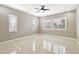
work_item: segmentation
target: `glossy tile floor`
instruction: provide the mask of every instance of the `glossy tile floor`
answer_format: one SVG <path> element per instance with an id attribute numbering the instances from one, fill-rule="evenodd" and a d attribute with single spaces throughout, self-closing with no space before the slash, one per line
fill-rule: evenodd
<path id="1" fill-rule="evenodd" d="M 77 39 L 73 38 L 64 37 L 60 36 L 57 36 L 45 34 L 35 34 L 33 35 L 27 36 L 23 38 L 17 39 L 10 41 L 1 42 L 0 45 L 0 54 L 78 54 L 79 52 L 79 45 Z"/>

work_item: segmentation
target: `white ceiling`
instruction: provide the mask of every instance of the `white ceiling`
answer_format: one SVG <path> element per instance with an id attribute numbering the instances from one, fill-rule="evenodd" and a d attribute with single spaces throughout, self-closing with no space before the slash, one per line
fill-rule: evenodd
<path id="1" fill-rule="evenodd" d="M 36 12 L 37 10 L 33 8 L 40 8 L 41 6 L 41 4 L 6 4 L 8 5 L 4 5 L 18 10 L 34 15 L 35 16 L 41 17 L 55 14 L 69 11 L 73 10 L 77 10 L 76 9 L 78 5 L 76 4 L 47 4 L 45 8 L 50 9 L 50 10 L 43 13 L 43 12 L 36 13 L 38 12 Z"/>

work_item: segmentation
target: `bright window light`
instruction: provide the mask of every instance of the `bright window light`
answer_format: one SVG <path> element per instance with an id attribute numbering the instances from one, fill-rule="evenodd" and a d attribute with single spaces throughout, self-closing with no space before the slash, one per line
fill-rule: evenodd
<path id="1" fill-rule="evenodd" d="M 9 32 L 17 32 L 17 16 L 13 14 L 9 14 Z"/>
<path id="2" fill-rule="evenodd" d="M 37 28 L 37 20 L 33 19 L 32 22 L 32 30 L 36 30 Z"/>

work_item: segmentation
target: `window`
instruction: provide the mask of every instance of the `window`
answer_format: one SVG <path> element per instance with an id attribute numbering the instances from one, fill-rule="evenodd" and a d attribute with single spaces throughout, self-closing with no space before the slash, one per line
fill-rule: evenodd
<path id="1" fill-rule="evenodd" d="M 17 16 L 13 14 L 9 14 L 9 32 L 17 32 Z"/>
<path id="2" fill-rule="evenodd" d="M 49 19 L 45 19 L 41 20 L 42 24 L 42 30 L 59 30 L 66 31 L 67 29 L 66 25 L 67 27 L 67 21 L 66 17 L 61 17 L 59 18 Z"/>
<path id="3" fill-rule="evenodd" d="M 52 19 L 47 20 L 49 19 L 45 20 L 43 20 L 42 25 L 42 30 L 52 30 Z"/>
<path id="4" fill-rule="evenodd" d="M 32 30 L 36 30 L 37 28 L 37 20 L 33 19 L 32 22 Z"/>
<path id="5" fill-rule="evenodd" d="M 59 18 L 53 19 L 53 30 L 64 30 L 65 32 L 66 28 L 66 24 L 67 26 L 66 22 L 66 20 L 67 22 L 66 17 L 61 17 L 63 18 Z"/>

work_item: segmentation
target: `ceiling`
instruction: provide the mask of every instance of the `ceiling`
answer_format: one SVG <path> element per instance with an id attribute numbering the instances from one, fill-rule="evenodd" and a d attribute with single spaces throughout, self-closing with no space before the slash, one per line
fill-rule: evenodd
<path id="1" fill-rule="evenodd" d="M 51 9 L 49 11 L 45 11 L 44 14 L 41 10 L 38 14 L 36 11 L 38 11 L 34 8 L 41 8 L 41 4 L 6 4 L 3 6 L 5 6 L 16 9 L 20 11 L 28 13 L 38 17 L 41 17 L 51 15 L 60 13 L 69 11 L 73 10 L 77 10 L 76 9 L 78 5 L 76 4 L 46 4 L 46 7 L 44 8 Z"/>

